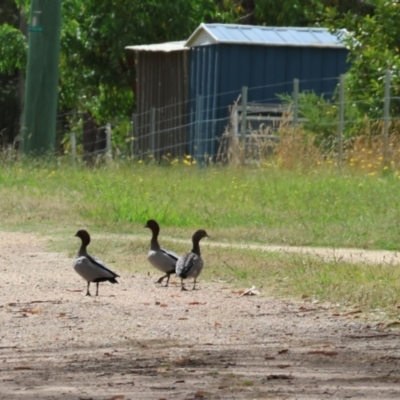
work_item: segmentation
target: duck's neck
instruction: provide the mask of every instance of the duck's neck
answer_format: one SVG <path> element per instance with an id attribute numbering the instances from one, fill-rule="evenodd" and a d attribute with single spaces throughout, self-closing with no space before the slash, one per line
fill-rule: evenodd
<path id="1" fill-rule="evenodd" d="M 198 255 L 199 257 L 200 255 L 200 250 L 199 241 L 193 241 L 193 247 L 191 252 Z"/>
<path id="2" fill-rule="evenodd" d="M 78 257 L 87 256 L 87 249 L 86 251 L 87 245 L 82 243 L 80 247 L 77 255 Z"/>
<path id="3" fill-rule="evenodd" d="M 158 232 L 153 231 L 152 234 L 152 236 L 150 244 L 150 249 L 153 250 L 159 250 L 160 248 L 160 246 L 158 242 Z"/>

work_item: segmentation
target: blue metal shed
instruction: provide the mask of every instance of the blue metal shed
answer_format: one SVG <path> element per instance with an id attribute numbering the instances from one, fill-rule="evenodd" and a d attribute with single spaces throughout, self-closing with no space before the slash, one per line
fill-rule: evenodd
<path id="1" fill-rule="evenodd" d="M 195 154 L 194 147 L 200 146 L 200 154 L 215 156 L 218 149 L 218 142 L 216 138 L 221 137 L 228 122 L 228 108 L 237 100 L 243 86 L 248 86 L 248 102 L 280 103 L 278 94 L 293 92 L 293 79 L 300 79 L 300 91 L 313 91 L 318 94 L 331 95 L 337 84 L 337 78 L 347 70 L 347 49 L 338 37 L 323 28 L 289 28 L 220 24 L 201 24 L 184 45 L 190 48 L 190 77 L 189 90 L 191 123 L 196 121 L 197 125 L 191 124 L 190 135 L 190 153 Z M 200 95 L 202 99 L 200 107 L 196 106 L 196 99 Z M 196 132 L 201 132 L 201 137 L 196 137 Z"/>

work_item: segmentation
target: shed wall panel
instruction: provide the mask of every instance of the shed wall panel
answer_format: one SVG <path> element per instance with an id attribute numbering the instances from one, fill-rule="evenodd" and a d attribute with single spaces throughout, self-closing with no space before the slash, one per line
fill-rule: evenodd
<path id="1" fill-rule="evenodd" d="M 188 69 L 187 57 L 189 56 L 187 51 L 163 52 L 137 52 L 137 63 L 136 67 L 137 79 L 137 92 L 136 105 L 137 119 L 136 136 L 134 146 L 135 153 L 139 156 L 150 155 L 160 160 L 165 156 L 172 157 L 184 155 L 187 141 L 187 104 L 189 84 L 188 79 Z M 155 119 L 155 135 L 151 135 L 151 126 L 150 111 L 153 106 L 156 110 Z"/>
<path id="2" fill-rule="evenodd" d="M 318 94 L 324 93 L 331 96 L 337 84 L 337 77 L 346 71 L 347 67 L 346 61 L 347 49 L 307 47 L 252 46 L 224 44 L 191 47 L 190 119 L 192 123 L 190 127 L 190 144 L 188 150 L 192 155 L 200 150 L 194 144 L 196 137 L 196 128 L 202 137 L 200 153 L 214 156 L 218 147 L 219 139 L 225 131 L 229 121 L 229 108 L 238 98 L 244 85 L 249 87 L 248 102 L 280 103 L 278 94 L 293 92 L 293 78 L 300 79 L 300 90 L 314 91 Z M 196 98 L 199 95 L 203 96 L 201 119 L 201 124 L 195 125 L 196 115 Z M 218 67 L 215 61 L 218 57 Z"/>

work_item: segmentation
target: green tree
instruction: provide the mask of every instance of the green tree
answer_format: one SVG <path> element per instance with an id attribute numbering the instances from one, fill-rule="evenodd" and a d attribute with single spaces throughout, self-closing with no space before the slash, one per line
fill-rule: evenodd
<path id="1" fill-rule="evenodd" d="M 25 70 L 27 49 L 24 33 L 25 19 L 20 3 L 13 0 L 2 0 L 0 7 L 0 140 L 1 144 L 12 141 L 18 135 L 19 129 L 19 120 L 22 107 L 23 89 L 24 85 L 23 76 L 20 71 Z"/>
<path id="2" fill-rule="evenodd" d="M 5 24 L 0 26 L 0 73 L 7 74 L 13 74 L 17 70 L 25 68 L 26 62 L 27 47 L 24 35 L 20 30 L 9 25 Z"/>
<path id="3" fill-rule="evenodd" d="M 220 21 L 231 22 L 243 9 L 233 0 L 225 0 L 219 3 L 212 0 L 177 0 L 170 2 L 161 2 L 157 0 L 123 0 L 116 2 L 112 0 L 104 0 L 100 2 L 93 0 L 63 0 L 62 7 L 61 52 L 60 57 L 59 110 L 64 111 L 76 110 L 91 115 L 98 124 L 126 119 L 130 116 L 134 103 L 134 82 L 133 69 L 128 66 L 124 49 L 126 45 L 153 43 L 187 38 L 202 21 Z M 9 23 L 0 27 L 0 73 L 18 70 L 24 70 L 26 61 L 26 46 L 24 36 L 18 29 L 16 14 L 19 6 L 29 10 L 29 0 L 4 0 L 7 4 L 7 16 L 4 21 Z M 0 17 L 1 10 L 6 7 L 0 6 Z"/>
<path id="4" fill-rule="evenodd" d="M 349 55 L 350 68 L 346 76 L 346 87 L 351 100 L 357 101 L 358 107 L 371 118 L 378 118 L 382 116 L 384 89 L 384 79 L 386 70 L 390 69 L 392 76 L 392 96 L 397 98 L 400 94 L 400 26 L 398 22 L 400 17 L 400 4 L 396 1 L 377 0 L 368 2 L 374 11 L 365 15 L 348 11 L 341 15 L 336 8 L 329 7 L 324 10 L 325 23 L 333 30 L 345 29 L 350 33 L 344 38 L 350 50 Z M 392 112 L 396 114 L 400 113 L 400 104 L 392 101 Z"/>
<path id="5" fill-rule="evenodd" d="M 124 50 L 125 46 L 135 44 L 153 43 L 171 40 L 180 40 L 186 37 L 201 18 L 200 2 L 188 2 L 184 0 L 171 2 L 122 0 L 117 2 L 110 0 L 98 1 L 65 0 L 63 4 L 63 22 L 61 44 L 61 56 L 60 103 L 62 107 L 85 109 L 91 112 L 98 122 L 108 121 L 128 114 L 133 105 L 132 87 L 134 78 L 127 64 Z M 202 1 L 207 5 L 208 1 Z"/>
<path id="6" fill-rule="evenodd" d="M 255 23 L 271 26 L 295 26 L 299 27 L 306 26 L 324 25 L 326 17 L 325 13 L 326 9 L 334 9 L 337 17 L 343 16 L 347 13 L 360 15 L 364 15 L 373 12 L 374 6 L 370 1 L 360 0 L 287 0 L 283 1 L 269 0 L 255 0 Z"/>

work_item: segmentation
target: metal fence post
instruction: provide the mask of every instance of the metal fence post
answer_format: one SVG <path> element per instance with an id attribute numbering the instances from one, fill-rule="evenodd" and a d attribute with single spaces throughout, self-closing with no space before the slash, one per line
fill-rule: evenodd
<path id="1" fill-rule="evenodd" d="M 71 161 L 72 165 L 75 165 L 76 159 L 76 136 L 75 132 L 71 132 L 70 137 L 71 155 Z"/>
<path id="2" fill-rule="evenodd" d="M 295 129 L 297 128 L 298 120 L 298 112 L 299 92 L 299 79 L 295 78 L 293 82 L 293 125 Z"/>
<path id="3" fill-rule="evenodd" d="M 153 106 L 150 111 L 150 149 L 151 153 L 153 156 L 154 158 L 155 150 L 155 109 Z"/>
<path id="4" fill-rule="evenodd" d="M 344 76 L 345 75 L 341 74 L 339 80 L 339 112 L 338 135 L 338 167 L 340 171 L 342 167 L 343 155 L 343 143 L 344 121 L 344 110 L 345 106 L 344 99 Z"/>
<path id="5" fill-rule="evenodd" d="M 195 138 L 194 142 L 195 158 L 198 164 L 200 163 L 201 153 L 200 145 L 201 139 L 202 116 L 203 110 L 203 96 L 199 95 L 198 95 L 196 99 L 196 119 Z"/>
<path id="6" fill-rule="evenodd" d="M 133 114 L 132 115 L 132 126 L 130 142 L 130 147 L 131 157 L 133 160 L 134 156 L 134 145 L 135 135 L 137 131 L 137 127 L 136 122 L 137 124 L 137 118 L 135 113 Z"/>
<path id="7" fill-rule="evenodd" d="M 248 87 L 244 86 L 242 88 L 242 108 L 241 129 L 241 139 L 243 146 L 243 156 L 242 163 L 244 163 L 246 156 L 246 144 L 247 122 L 247 115 L 248 93 Z"/>
<path id="8" fill-rule="evenodd" d="M 389 117 L 390 119 L 390 93 L 391 75 L 390 70 L 386 70 L 385 79 L 385 86 L 384 109 L 384 120 L 383 143 L 383 161 L 386 167 L 389 163 L 389 126 L 390 122 Z"/>
<path id="9" fill-rule="evenodd" d="M 111 125 L 112 124 L 108 123 L 106 125 L 106 150 L 105 154 L 106 156 L 106 160 L 109 161 L 110 161 L 112 157 L 111 154 L 111 134 L 112 132 Z"/>

